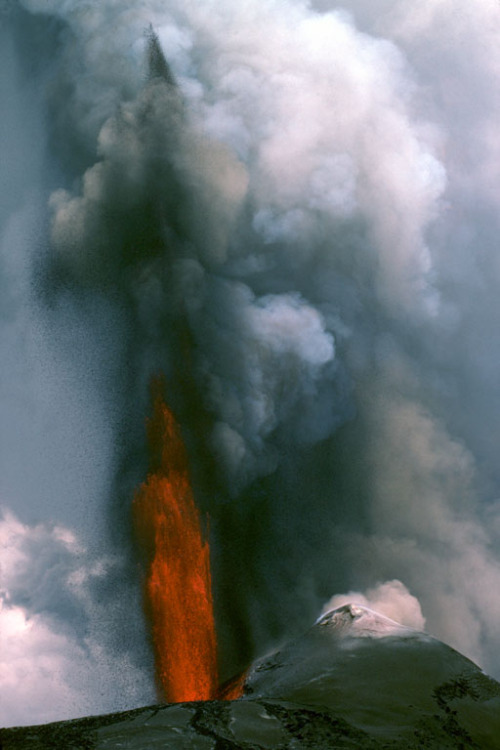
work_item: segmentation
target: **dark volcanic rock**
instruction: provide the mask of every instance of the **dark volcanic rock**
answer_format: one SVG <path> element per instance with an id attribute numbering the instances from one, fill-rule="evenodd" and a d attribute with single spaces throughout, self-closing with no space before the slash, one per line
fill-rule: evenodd
<path id="1" fill-rule="evenodd" d="M 54 723 L 35 727 L 2 729 L 2 750 L 245 750 L 265 750 L 272 749 L 315 750 L 364 748 L 368 750 L 398 746 L 380 742 L 342 719 L 324 711 L 281 701 L 263 700 L 243 700 L 227 702 L 216 701 L 157 706 L 106 716 Z M 415 745 L 415 747 L 439 747 L 428 745 Z"/>
<path id="2" fill-rule="evenodd" d="M 472 662 L 441 642 L 425 634 L 399 625 L 364 608 L 347 605 L 325 615 L 303 636 L 255 665 L 245 683 L 245 696 L 237 701 L 214 701 L 155 706 L 117 714 L 55 723 L 43 726 L 5 729 L 1 731 L 2 750 L 255 750 L 321 750 L 351 748 L 397 750 L 500 750 L 500 684 L 486 675 Z"/>

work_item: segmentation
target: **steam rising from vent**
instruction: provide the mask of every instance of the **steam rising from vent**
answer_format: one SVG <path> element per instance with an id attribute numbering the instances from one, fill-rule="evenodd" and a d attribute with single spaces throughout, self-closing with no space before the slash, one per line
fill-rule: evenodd
<path id="1" fill-rule="evenodd" d="M 400 581 L 394 580 L 380 584 L 363 594 L 359 592 L 351 592 L 334 596 L 323 608 L 324 613 L 349 603 L 367 607 L 401 624 L 420 630 L 424 630 L 425 622 L 419 602 Z"/>
<path id="2" fill-rule="evenodd" d="M 347 0 L 342 6 L 330 0 L 164 1 L 20 0 L 1 16 L 0 47 L 6 83 L 2 186 L 0 264 L 7 280 L 0 311 L 0 333 L 5 365 L 0 398 L 9 428 L 0 475 L 2 502 L 24 506 L 27 522 L 35 522 L 34 499 L 42 491 L 46 513 L 82 528 L 82 535 L 129 562 L 122 585 L 138 591 L 136 556 L 130 533 L 131 497 L 148 470 L 143 434 L 151 376 L 163 371 L 169 386 L 169 404 L 179 421 L 191 461 L 191 482 L 201 514 L 210 513 L 214 603 L 222 682 L 243 670 L 254 656 L 312 623 L 327 600 L 341 592 L 362 592 L 368 603 L 389 602 L 493 673 L 500 669 L 499 467 L 496 452 L 500 437 L 498 258 L 500 151 L 498 147 L 500 7 L 491 0 L 425 0 L 413 5 L 401 0 Z M 126 637 L 128 653 L 139 653 L 145 641 Z"/>

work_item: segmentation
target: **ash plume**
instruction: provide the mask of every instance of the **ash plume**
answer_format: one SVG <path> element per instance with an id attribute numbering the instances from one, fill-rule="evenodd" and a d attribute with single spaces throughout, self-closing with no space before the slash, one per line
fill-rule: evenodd
<path id="1" fill-rule="evenodd" d="M 5 66 L 43 60 L 38 73 L 23 72 L 23 87 L 35 76 L 42 94 L 24 108 L 42 115 L 43 147 L 25 125 L 8 139 L 37 156 L 28 171 L 36 190 L 41 239 L 24 240 L 11 228 L 22 198 L 3 215 L 3 263 L 12 262 L 13 248 L 24 247 L 24 298 L 7 302 L 22 330 L 35 331 L 33 308 L 44 325 L 38 348 L 57 340 L 58 371 L 90 363 L 89 376 L 71 386 L 106 428 L 97 438 L 106 493 L 93 488 L 92 520 L 114 551 L 132 560 L 123 571 L 123 587 L 138 585 L 129 530 L 131 498 L 146 469 L 143 428 L 151 376 L 165 373 L 169 402 L 186 435 L 196 501 L 211 519 L 214 589 L 222 678 L 229 677 L 274 643 L 311 623 L 329 598 L 350 591 L 426 624 L 427 629 L 495 673 L 500 635 L 498 469 L 495 452 L 498 433 L 497 250 L 499 153 L 496 138 L 500 9 L 487 0 L 473 4 L 428 0 L 411 9 L 401 0 L 386 0 L 377 11 L 365 1 L 253 0 L 239 7 L 229 2 L 102 2 L 21 0 L 5 18 L 17 42 L 1 49 Z M 76 501 L 74 491 L 67 500 L 68 520 Z M 95 444 L 88 429 L 84 450 Z M 2 318 L 4 336 L 13 332 Z M 85 408 L 76 417 L 86 424 Z"/>

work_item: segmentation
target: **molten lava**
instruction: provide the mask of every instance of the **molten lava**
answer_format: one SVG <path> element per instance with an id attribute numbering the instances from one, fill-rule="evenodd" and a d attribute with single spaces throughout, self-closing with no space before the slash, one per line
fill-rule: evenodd
<path id="1" fill-rule="evenodd" d="M 143 485 L 138 489 L 134 501 L 134 517 L 136 529 L 148 555 L 145 589 L 146 608 L 151 622 L 157 681 L 160 697 L 169 702 L 206 700 L 217 696 L 217 670 L 216 640 L 211 585 L 209 546 L 203 535 L 199 515 L 190 486 L 186 453 L 178 425 L 163 399 L 162 385 L 159 380 L 154 386 L 153 416 L 148 423 L 148 438 L 153 460 L 152 469 Z"/>
<path id="2" fill-rule="evenodd" d="M 244 695 L 244 687 L 247 676 L 247 670 L 229 680 L 219 687 L 218 691 L 216 696 L 218 700 L 225 700 L 229 701 L 238 699 Z"/>

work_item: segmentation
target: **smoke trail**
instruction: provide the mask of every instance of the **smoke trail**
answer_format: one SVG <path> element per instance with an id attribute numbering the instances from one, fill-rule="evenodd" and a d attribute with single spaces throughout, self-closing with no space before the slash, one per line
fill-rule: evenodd
<path id="1" fill-rule="evenodd" d="M 240 670 L 258 650 L 309 623 L 334 592 L 370 591 L 399 580 L 418 599 L 429 630 L 495 671 L 498 665 L 498 521 L 496 444 L 498 435 L 498 264 L 496 259 L 498 146 L 496 142 L 499 8 L 489 0 L 474 3 L 424 2 L 411 8 L 401 0 L 388 0 L 376 8 L 362 0 L 345 2 L 349 14 L 335 3 L 267 0 L 146 3 L 23 0 L 23 20 L 57 23 L 57 49 L 46 93 L 47 128 L 59 182 L 50 199 L 51 244 L 45 268 L 48 300 L 60 310 L 61 327 L 100 304 L 117 347 L 111 357 L 121 377 L 113 408 L 124 416 L 112 425 L 116 443 L 113 518 L 125 518 L 132 488 L 146 469 L 141 433 L 150 375 L 163 369 L 187 438 L 197 501 L 212 517 L 216 614 L 223 644 L 222 679 Z"/>

